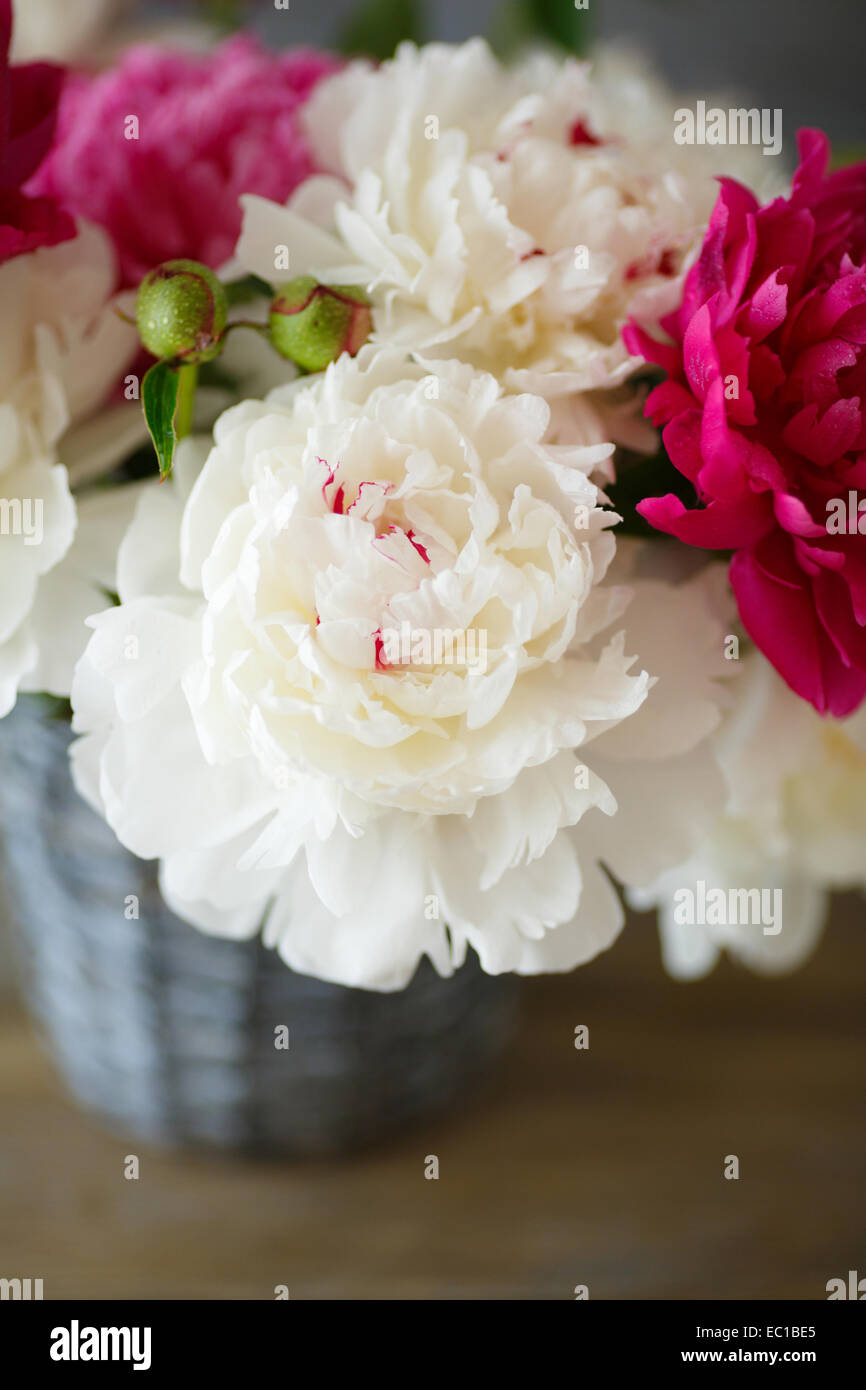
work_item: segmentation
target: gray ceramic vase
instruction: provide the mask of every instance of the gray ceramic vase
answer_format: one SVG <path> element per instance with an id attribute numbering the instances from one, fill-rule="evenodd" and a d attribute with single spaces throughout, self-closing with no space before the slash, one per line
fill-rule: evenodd
<path id="1" fill-rule="evenodd" d="M 116 1131 L 157 1143 L 299 1157 L 342 1152 L 374 1144 L 461 1100 L 498 1061 L 512 1029 L 515 1007 L 514 981 L 486 976 L 473 959 L 451 979 L 441 979 L 425 961 L 404 992 L 381 994 L 334 985 L 296 974 L 258 941 L 232 942 L 203 935 L 170 913 L 159 894 L 153 865 L 131 856 L 73 789 L 68 766 L 69 724 L 36 697 L 24 697 L 0 726 L 0 833 L 4 883 L 21 962 L 26 995 L 69 1090 Z M 127 920 L 123 905 L 133 893 L 139 900 L 139 920 Z"/>

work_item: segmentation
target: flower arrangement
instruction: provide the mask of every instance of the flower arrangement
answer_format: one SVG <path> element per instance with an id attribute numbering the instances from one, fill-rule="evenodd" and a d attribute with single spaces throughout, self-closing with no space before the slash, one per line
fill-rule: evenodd
<path id="1" fill-rule="evenodd" d="M 262 934 L 292 970 L 374 991 L 404 988 L 425 956 L 446 976 L 473 950 L 488 973 L 571 970 L 615 942 L 628 903 L 658 911 L 666 965 L 685 977 L 708 971 L 723 949 L 758 970 L 783 970 L 808 955 L 823 925 L 828 891 L 863 886 L 866 802 L 866 444 L 861 406 L 866 314 L 866 164 L 829 172 L 826 138 L 805 130 L 791 185 L 769 189 L 761 151 L 678 143 L 671 98 L 640 70 L 534 53 L 506 65 L 484 43 L 404 45 L 381 64 L 302 51 L 271 54 L 244 36 L 199 53 L 135 47 L 100 74 L 9 64 L 10 0 L 0 0 L 4 145 L 0 149 L 0 276 L 5 314 L 0 373 L 0 715 L 33 690 L 72 700 L 74 783 L 131 852 L 159 862 L 161 892 L 173 912 L 202 931 L 238 940 Z"/>

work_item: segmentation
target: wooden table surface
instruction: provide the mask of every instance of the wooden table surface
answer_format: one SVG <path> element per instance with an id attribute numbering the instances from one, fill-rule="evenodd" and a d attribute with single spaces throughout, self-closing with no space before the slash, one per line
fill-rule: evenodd
<path id="1" fill-rule="evenodd" d="M 285 1284 L 292 1299 L 568 1299 L 584 1283 L 591 1298 L 825 1298 L 826 1280 L 855 1268 L 866 1274 L 864 1124 L 866 936 L 862 928 L 863 903 L 848 901 L 809 966 L 781 980 L 759 979 L 725 963 L 707 980 L 687 986 L 665 978 L 649 918 L 634 919 L 612 952 L 572 975 L 526 982 L 522 1025 L 496 1076 L 472 1104 L 373 1153 L 349 1160 L 296 1166 L 163 1154 L 107 1136 L 63 1097 L 23 1015 L 11 1006 L 0 1017 L 0 1276 L 42 1277 L 46 1298 L 269 1299 Z M 123 1157 L 140 1153 L 140 1181 L 123 1179 Z M 574 1049 L 574 1028 L 589 1025 L 590 1049 Z M 439 1157 L 439 1181 L 423 1177 L 427 1154 Z M 724 1159 L 739 1156 L 740 1179 L 723 1178 Z"/>

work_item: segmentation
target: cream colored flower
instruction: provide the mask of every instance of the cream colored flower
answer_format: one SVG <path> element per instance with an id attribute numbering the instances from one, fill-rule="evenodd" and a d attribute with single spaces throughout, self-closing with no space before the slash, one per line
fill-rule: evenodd
<path id="1" fill-rule="evenodd" d="M 39 603 L 40 587 L 71 548 L 76 528 L 76 514 L 65 463 L 80 457 L 73 427 L 79 422 L 91 421 L 135 349 L 136 335 L 115 313 L 111 298 L 116 267 L 108 240 L 95 228 L 82 226 L 76 239 L 17 257 L 0 266 L 0 301 L 4 306 L 0 330 L 0 717 L 11 709 L 18 689 L 68 694 L 73 663 L 66 664 L 62 678 L 55 643 L 60 611 Z M 140 408 L 132 402 L 123 413 L 132 434 L 141 434 Z M 107 457 L 115 458 L 125 439 L 124 429 L 115 428 L 105 446 Z"/>
<path id="2" fill-rule="evenodd" d="M 413 364 L 395 352 L 364 348 L 356 359 L 341 358 L 322 378 L 299 382 L 228 411 L 216 424 L 214 446 L 195 482 L 195 446 L 184 440 L 174 483 L 146 488 L 118 559 L 120 605 L 90 620 L 95 630 L 76 674 L 74 772 L 78 787 L 136 854 L 160 859 L 162 892 L 175 911 L 206 931 L 242 938 L 260 930 L 294 969 L 353 985 L 390 990 L 406 984 L 423 954 L 448 974 L 472 946 L 489 972 L 567 970 L 611 944 L 622 923 L 622 908 L 602 865 L 634 882 L 649 881 L 703 837 L 719 810 L 720 779 L 706 747 L 719 716 L 722 628 L 703 576 L 687 584 L 604 582 L 616 545 L 591 477 L 611 446 L 548 444 L 549 408 L 540 398 L 506 393 L 494 379 L 460 363 Z M 635 662 L 644 642 L 660 678 L 653 682 Z"/>
<path id="3" fill-rule="evenodd" d="M 458 47 L 401 45 L 394 59 L 374 69 L 359 63 L 319 85 L 304 112 L 316 159 L 334 175 L 310 179 L 286 208 L 249 196 L 238 256 L 247 269 L 273 281 L 311 272 L 325 281 L 366 284 L 374 298 L 376 339 L 433 356 L 458 357 L 499 376 L 509 386 L 550 397 L 617 385 L 635 368 L 619 336 L 628 315 L 653 324 L 678 302 L 682 273 L 702 235 L 717 190 L 703 161 L 682 157 L 671 136 L 661 142 L 651 121 L 642 130 L 628 102 L 623 123 L 608 86 L 594 82 L 589 66 L 538 55 L 513 70 L 501 66 L 481 39 Z M 288 266 L 278 258 L 280 246 L 288 250 Z"/>
<path id="4" fill-rule="evenodd" d="M 756 652 L 746 658 L 742 678 L 735 684 L 735 702 L 716 739 L 716 755 L 728 786 L 726 810 L 705 840 L 687 860 L 669 870 L 652 885 L 630 895 L 636 907 L 658 907 L 665 963 L 672 974 L 691 978 L 708 972 L 724 949 L 755 970 L 773 973 L 793 968 L 811 953 L 823 929 L 830 891 L 866 887 L 863 835 L 866 824 L 866 710 L 841 721 L 824 718 L 789 689 L 762 655 Z M 735 895 L 761 889 L 766 894 L 760 913 Z M 705 921 L 695 921 L 689 907 L 703 896 Z M 716 892 L 716 907 L 710 907 L 709 892 Z"/>

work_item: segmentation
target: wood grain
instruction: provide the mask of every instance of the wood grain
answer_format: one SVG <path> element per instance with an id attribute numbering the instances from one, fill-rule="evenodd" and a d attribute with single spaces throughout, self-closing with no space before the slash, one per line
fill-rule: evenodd
<path id="1" fill-rule="evenodd" d="M 269 1299 L 285 1283 L 292 1299 L 570 1299 L 576 1284 L 588 1284 L 591 1298 L 824 1298 L 827 1279 L 866 1266 L 864 1179 L 866 1036 L 862 983 L 866 974 L 863 901 L 846 900 L 816 957 L 799 973 L 777 980 L 759 979 L 725 963 L 708 980 L 684 986 L 664 977 L 650 919 L 634 919 L 613 951 L 571 976 L 526 982 L 523 1025 L 497 1075 L 471 1105 L 404 1137 L 384 1150 L 328 1165 L 279 1166 L 154 1153 L 105 1134 L 64 1099 L 25 1019 L 11 1008 L 0 1017 L 0 1276 L 43 1277 L 46 1298 Z M 131 1151 L 141 1156 L 140 1181 L 124 1180 L 123 1159 Z M 578 1052 L 572 1041 L 577 1024 L 589 1025 L 590 1049 Z M 424 1162 L 431 1153 L 440 1159 L 440 1180 L 424 1180 Z M 739 1156 L 740 1180 L 723 1179 L 724 1157 Z"/>

